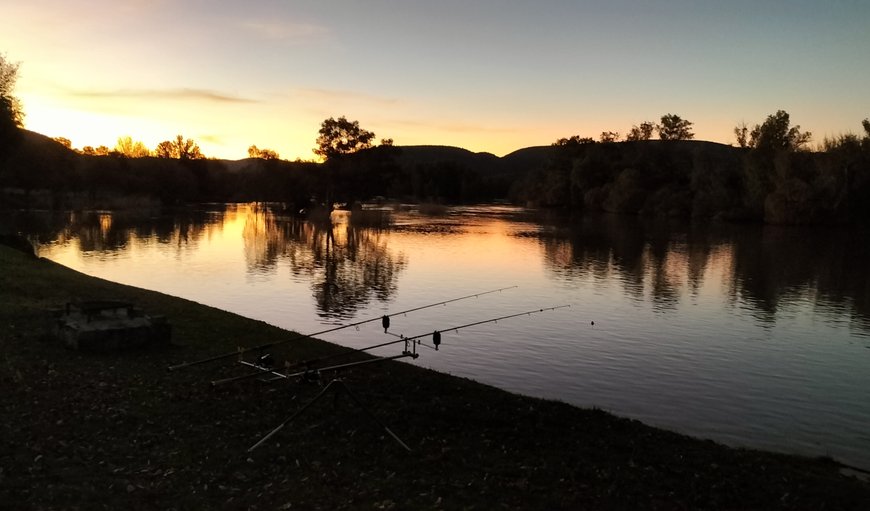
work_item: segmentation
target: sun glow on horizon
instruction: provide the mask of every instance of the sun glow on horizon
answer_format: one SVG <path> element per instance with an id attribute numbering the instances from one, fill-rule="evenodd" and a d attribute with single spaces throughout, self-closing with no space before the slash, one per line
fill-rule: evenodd
<path id="1" fill-rule="evenodd" d="M 25 127 L 49 136 L 69 138 L 75 147 L 113 145 L 127 135 L 151 148 L 180 134 L 197 142 L 205 156 L 233 160 L 245 158 L 250 145 L 277 151 L 283 160 L 310 160 L 321 121 L 343 115 L 397 145 L 446 145 L 502 156 L 525 147 L 552 144 L 556 139 L 576 135 L 598 139 L 602 131 L 627 133 L 633 126 L 672 113 L 692 122 L 695 139 L 734 145 L 733 128 L 743 121 L 753 126 L 781 108 L 818 142 L 828 135 L 861 131 L 861 120 L 870 114 L 870 101 L 860 85 L 870 81 L 870 67 L 856 65 L 870 50 L 870 38 L 865 26 L 870 4 L 816 5 L 804 2 L 785 12 L 773 5 L 647 5 L 639 2 L 563 3 L 544 9 L 521 5 L 507 7 L 487 1 L 446 6 L 435 16 L 426 4 L 381 5 L 352 2 L 301 3 L 263 2 L 246 5 L 214 1 L 206 11 L 195 3 L 179 3 L 167 17 L 164 5 L 138 1 L 122 5 L 104 0 L 89 2 L 88 9 L 60 0 L 11 3 L 0 20 L 0 30 L 8 39 L 0 51 L 21 65 L 16 91 L 25 109 Z"/>
<path id="2" fill-rule="evenodd" d="M 85 146 L 97 147 L 103 145 L 113 149 L 120 137 L 130 136 L 137 141 L 141 141 L 150 149 L 154 149 L 160 141 L 168 139 L 166 127 L 148 119 L 94 112 L 59 105 L 50 99 L 37 96 L 22 96 L 22 100 L 25 104 L 24 128 L 51 137 L 64 137 L 70 140 L 74 148 L 80 149 Z"/>

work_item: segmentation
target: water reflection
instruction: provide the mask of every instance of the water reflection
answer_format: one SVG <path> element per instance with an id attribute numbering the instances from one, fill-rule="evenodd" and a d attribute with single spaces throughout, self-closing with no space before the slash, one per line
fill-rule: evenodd
<path id="1" fill-rule="evenodd" d="M 81 255 L 106 259 L 127 253 L 136 246 L 159 245 L 161 252 L 193 253 L 216 237 L 234 232 L 234 226 L 240 223 L 247 271 L 253 274 L 275 271 L 279 264 L 287 264 L 295 280 L 309 283 L 320 317 L 334 319 L 348 318 L 372 300 L 388 301 L 397 289 L 398 276 L 408 263 L 404 253 L 394 253 L 388 247 L 388 231 L 382 227 L 361 226 L 349 221 L 347 213 L 334 212 L 331 222 L 310 222 L 285 215 L 264 205 L 210 205 L 205 209 L 188 209 L 169 212 L 149 211 L 120 212 L 98 211 L 57 213 L 41 212 L 18 212 L 10 216 L 8 230 L 24 232 L 38 245 L 63 246 L 74 244 Z"/>
<path id="2" fill-rule="evenodd" d="M 31 240 L 39 245 L 56 245 L 65 246 L 75 242 L 82 253 L 112 254 L 128 250 L 132 244 L 153 241 L 161 244 L 195 248 L 197 241 L 209 232 L 222 229 L 226 214 L 237 214 L 237 207 L 215 206 L 207 210 L 182 210 L 169 213 L 157 211 L 77 211 L 65 212 L 25 211 L 17 212 L 11 216 L 12 229 L 26 233 Z"/>
<path id="3" fill-rule="evenodd" d="M 706 286 L 714 286 L 731 307 L 741 307 L 762 324 L 772 324 L 782 309 L 799 303 L 836 311 L 852 319 L 853 326 L 870 332 L 870 235 L 868 231 L 650 221 L 615 215 L 591 216 L 570 222 L 528 218 L 527 212 L 510 208 L 491 208 L 458 212 L 446 220 L 461 226 L 464 216 L 479 217 L 488 213 L 498 220 L 523 226 L 515 233 L 539 238 L 546 268 L 557 281 L 569 284 L 585 278 L 607 286 L 618 285 L 625 297 L 637 303 L 649 301 L 656 312 L 671 312 Z M 157 244 L 180 253 L 196 251 L 202 241 L 225 233 L 240 223 L 247 271 L 253 274 L 273 271 L 286 262 L 294 279 L 308 283 L 322 318 L 347 318 L 372 300 L 386 301 L 396 292 L 398 276 L 409 262 L 403 252 L 390 247 L 393 230 L 389 223 L 362 224 L 351 222 L 347 213 L 333 214 L 333 223 L 310 223 L 265 206 L 231 205 L 210 205 L 206 208 L 169 211 L 108 212 L 14 212 L 5 217 L 1 229 L 27 233 L 36 244 L 65 246 L 74 242 L 82 254 L 107 258 L 130 250 L 133 245 Z M 399 232 L 414 233 L 413 224 L 404 219 Z"/>
<path id="4" fill-rule="evenodd" d="M 254 273 L 274 270 L 282 260 L 287 262 L 295 279 L 309 282 L 320 317 L 337 319 L 352 317 L 356 311 L 364 307 L 373 299 L 386 302 L 396 291 L 399 273 L 407 266 L 407 259 L 403 253 L 393 253 L 388 247 L 388 231 L 378 227 L 361 227 L 349 221 L 348 213 L 334 212 L 331 222 L 310 222 L 277 214 L 266 207 L 249 213 L 243 231 L 245 256 L 248 271 Z"/>
<path id="5" fill-rule="evenodd" d="M 612 215 L 585 218 L 571 223 L 554 224 L 538 233 L 548 269 L 558 280 L 569 282 L 588 278 L 600 282 L 619 282 L 625 296 L 637 301 L 651 301 L 655 310 L 666 311 L 675 309 L 681 300 L 697 294 L 705 284 L 717 285 L 733 307 L 743 304 L 756 319 L 763 323 L 773 323 L 779 310 L 799 302 L 813 306 L 846 312 L 863 331 L 870 330 L 870 275 L 867 265 L 870 260 L 870 234 L 866 231 L 715 224 L 687 224 L 650 221 Z"/>

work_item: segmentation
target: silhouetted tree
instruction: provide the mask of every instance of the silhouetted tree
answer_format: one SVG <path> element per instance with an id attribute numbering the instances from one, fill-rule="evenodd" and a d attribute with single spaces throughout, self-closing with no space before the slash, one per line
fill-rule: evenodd
<path id="1" fill-rule="evenodd" d="M 23 122 L 23 114 L 19 100 L 13 93 L 19 67 L 18 63 L 9 62 L 4 54 L 0 54 L 0 157 L 4 156 L 20 139 L 19 129 Z"/>
<path id="2" fill-rule="evenodd" d="M 8 97 L 0 95 L 0 141 L 5 141 L 10 138 L 12 134 L 20 127 L 15 118 L 15 114 L 12 99 Z"/>
<path id="3" fill-rule="evenodd" d="M 371 141 L 376 137 L 374 133 L 361 128 L 358 121 L 349 121 L 343 116 L 337 119 L 331 117 L 323 121 L 316 141 L 317 147 L 312 151 L 327 161 L 343 155 L 354 153 L 371 147 Z"/>
<path id="4" fill-rule="evenodd" d="M 15 126 L 20 127 L 23 125 L 23 113 L 19 99 L 13 94 L 18 75 L 19 63 L 14 63 L 7 60 L 5 54 L 0 54 L 0 96 L 2 112 L 5 116 L 9 116 L 13 122 Z"/>
<path id="5" fill-rule="evenodd" d="M 811 132 L 801 132 L 798 125 L 791 127 L 789 113 L 779 109 L 775 114 L 769 115 L 763 124 L 754 126 L 750 134 L 749 146 L 757 149 L 768 150 L 782 150 L 797 151 L 807 144 L 811 139 Z"/>
<path id="6" fill-rule="evenodd" d="M 605 143 L 612 143 L 618 141 L 621 135 L 617 132 L 609 131 L 603 131 L 600 136 L 600 142 Z"/>
<path id="7" fill-rule="evenodd" d="M 745 122 L 742 122 L 733 129 L 738 145 L 743 148 L 748 147 L 749 143 L 748 139 L 749 135 L 749 129 Z"/>
<path id="8" fill-rule="evenodd" d="M 656 127 L 660 140 L 689 140 L 695 138 L 691 130 L 692 122 L 683 119 L 679 116 L 675 114 L 666 114 L 661 117 L 660 124 Z"/>
<path id="9" fill-rule="evenodd" d="M 248 156 L 251 158 L 258 158 L 266 160 L 275 160 L 279 159 L 279 155 L 276 151 L 269 149 L 261 149 L 256 146 L 257 145 L 253 145 L 248 148 Z"/>
<path id="10" fill-rule="evenodd" d="M 70 140 L 70 139 L 63 137 L 54 137 L 53 140 L 59 143 L 68 149 L 72 149 L 72 144 Z"/>
<path id="11" fill-rule="evenodd" d="M 637 141 L 650 140 L 656 127 L 654 123 L 646 121 L 648 122 L 643 122 L 638 126 L 633 126 L 626 137 L 626 141 Z"/>
<path id="12" fill-rule="evenodd" d="M 107 146 L 102 145 L 95 148 L 93 146 L 87 145 L 82 148 L 80 152 L 81 154 L 91 156 L 106 156 L 111 152 Z"/>
<path id="13" fill-rule="evenodd" d="M 151 151 L 147 148 L 143 142 L 139 141 L 133 141 L 130 136 L 118 137 L 118 140 L 113 152 L 125 157 L 134 158 L 147 157 L 151 155 Z"/>
<path id="14" fill-rule="evenodd" d="M 157 157 L 164 158 L 170 158 L 182 160 L 196 160 L 205 158 L 201 152 L 199 146 L 191 139 L 184 139 L 183 135 L 178 135 L 174 141 L 164 141 L 158 144 L 155 153 Z"/>
<path id="15" fill-rule="evenodd" d="M 555 146 L 564 147 L 577 146 L 587 144 L 592 144 L 596 142 L 590 137 L 580 137 L 579 135 L 575 135 L 568 138 L 561 138 L 556 140 L 552 145 Z"/>
<path id="16" fill-rule="evenodd" d="M 168 141 L 164 141 L 159 143 L 155 149 L 155 155 L 160 158 L 174 158 L 173 153 L 173 146 L 172 142 Z"/>

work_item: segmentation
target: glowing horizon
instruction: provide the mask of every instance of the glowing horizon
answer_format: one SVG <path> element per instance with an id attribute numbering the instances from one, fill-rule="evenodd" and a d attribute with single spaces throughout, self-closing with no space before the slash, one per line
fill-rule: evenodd
<path id="1" fill-rule="evenodd" d="M 296 5 L 264 0 L 241 6 L 231 2 L 181 2 L 166 16 L 167 2 L 90 0 L 86 6 L 51 0 L 38 0 L 5 7 L 0 32 L 8 36 L 0 48 L 9 60 L 21 62 L 16 93 L 23 101 L 26 128 L 49 136 L 70 138 L 74 147 L 114 145 L 119 137 L 130 136 L 151 148 L 180 134 L 197 141 L 206 157 L 242 159 L 251 145 L 276 150 L 283 159 L 310 159 L 321 120 L 344 115 L 382 138 L 392 138 L 397 145 L 450 145 L 501 156 L 524 147 L 549 144 L 559 138 L 575 135 L 597 138 L 602 131 L 627 132 L 632 126 L 673 112 L 694 123 L 695 139 L 734 144 L 733 127 L 742 122 L 752 125 L 780 109 L 790 112 L 793 123 L 813 133 L 813 141 L 861 129 L 860 121 L 870 115 L 870 100 L 862 88 L 870 79 L 870 68 L 859 65 L 870 51 L 870 5 L 818 5 L 807 0 L 792 2 L 788 10 L 742 0 L 722 5 L 677 0 L 660 5 L 621 0 L 602 4 L 553 1 L 540 5 L 448 2 L 439 4 L 374 2 Z"/>

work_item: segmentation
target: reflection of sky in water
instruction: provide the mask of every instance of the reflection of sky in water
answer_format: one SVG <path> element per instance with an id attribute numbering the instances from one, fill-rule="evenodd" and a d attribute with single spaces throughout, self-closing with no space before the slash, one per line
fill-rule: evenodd
<path id="1" fill-rule="evenodd" d="M 443 349 L 436 353 L 424 349 L 417 363 L 517 391 L 605 409 L 681 431 L 732 443 L 832 456 L 870 468 L 870 403 L 865 394 L 870 385 L 870 295 L 867 235 L 752 226 L 671 226 L 618 217 L 585 218 L 570 224 L 535 220 L 534 215 L 509 207 L 457 208 L 444 217 L 425 217 L 413 212 L 393 213 L 391 229 L 336 212 L 332 230 L 244 205 L 168 218 L 157 216 L 139 219 L 122 215 L 72 215 L 54 229 L 42 225 L 44 243 L 40 255 L 102 278 L 159 290 L 303 332 L 323 331 L 326 326 L 367 319 L 477 292 L 515 285 L 519 288 L 393 318 L 392 332 L 413 335 L 536 308 L 567 304 L 573 307 L 445 333 Z M 325 339 L 358 348 L 387 340 L 377 322 L 327 335 Z M 392 356 L 400 348 L 390 347 L 378 353 Z"/>

